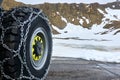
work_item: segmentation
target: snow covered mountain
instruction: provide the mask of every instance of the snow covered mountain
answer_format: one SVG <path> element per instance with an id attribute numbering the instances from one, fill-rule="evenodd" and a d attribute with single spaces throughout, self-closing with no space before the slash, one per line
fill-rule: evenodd
<path id="1" fill-rule="evenodd" d="M 69 26 L 69 24 L 80 27 L 85 28 L 89 30 L 96 26 L 96 27 L 100 27 L 99 26 L 103 28 L 103 29 L 107 29 L 109 30 L 96 31 L 95 35 L 99 34 L 104 35 L 102 34 L 107 34 L 113 32 L 112 34 L 114 35 L 120 32 L 120 14 L 119 16 L 120 11 L 120 7 L 119 3 L 112 3 L 103 5 L 97 4 L 99 3 L 87 4 L 66 4 L 68 3 L 64 4 L 47 4 L 46 2 L 45 6 L 43 5 L 46 9 L 47 10 L 44 10 L 47 14 L 53 26 L 53 29 L 55 34 L 58 33 L 69 33 L 69 31 L 65 31 L 64 29 L 68 26 Z M 55 8 L 52 7 L 54 6 Z M 49 6 L 46 6 L 47 5 Z"/>

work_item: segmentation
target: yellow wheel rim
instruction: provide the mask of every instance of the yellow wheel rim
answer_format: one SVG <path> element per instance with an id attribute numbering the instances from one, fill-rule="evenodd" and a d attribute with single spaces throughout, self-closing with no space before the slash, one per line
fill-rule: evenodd
<path id="1" fill-rule="evenodd" d="M 37 61 L 41 59 L 42 58 L 44 49 L 43 44 L 43 40 L 41 36 L 36 35 L 33 40 L 32 43 L 32 59 L 35 61 Z M 41 49 L 38 53 L 38 50 L 36 53 L 35 49 L 36 51 L 35 45 L 36 47 L 37 43 L 41 44 L 38 46 L 42 46 L 40 47 Z"/>

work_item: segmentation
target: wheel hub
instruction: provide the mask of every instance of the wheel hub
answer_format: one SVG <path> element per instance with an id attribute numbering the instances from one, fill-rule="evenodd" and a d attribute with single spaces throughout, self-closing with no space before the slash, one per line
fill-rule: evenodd
<path id="1" fill-rule="evenodd" d="M 37 61 L 41 59 L 43 54 L 43 49 L 44 51 L 43 46 L 43 41 L 41 37 L 37 35 L 34 37 L 34 39 L 32 45 L 32 57 L 34 61 Z"/>
<path id="2" fill-rule="evenodd" d="M 29 55 L 31 63 L 32 67 L 36 70 L 40 70 L 45 64 L 47 59 L 48 53 L 48 40 L 47 35 L 43 28 L 39 27 L 40 28 L 35 29 L 33 33 L 32 34 L 31 38 L 29 39 L 31 39 L 30 42 L 30 57 Z"/>
<path id="3" fill-rule="evenodd" d="M 41 55 L 41 47 L 42 47 L 40 42 L 38 41 L 37 40 L 34 46 L 33 45 L 34 50 L 34 54 L 37 56 Z"/>

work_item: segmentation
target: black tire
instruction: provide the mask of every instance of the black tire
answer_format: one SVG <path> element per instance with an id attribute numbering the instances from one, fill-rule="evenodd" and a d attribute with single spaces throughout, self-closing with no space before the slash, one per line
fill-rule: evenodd
<path id="1" fill-rule="evenodd" d="M 4 47 L 2 43 L 2 48 L 1 48 L 4 52 L 4 56 L 2 56 L 3 62 L 6 58 L 7 60 L 2 64 L 3 68 L 3 72 L 0 73 L 3 73 L 4 71 L 5 75 L 5 77 L 3 74 L 3 79 L 29 79 L 40 80 L 44 78 L 48 71 L 50 63 L 52 48 L 52 39 L 50 26 L 48 23 L 47 19 L 44 15 L 44 14 L 39 11 L 38 9 L 34 8 L 22 7 L 18 7 L 20 8 L 15 8 L 11 10 L 4 14 L 2 24 L 6 30 L 4 34 L 3 42 L 5 46 Z M 6 50 L 3 50 L 4 49 Z"/>

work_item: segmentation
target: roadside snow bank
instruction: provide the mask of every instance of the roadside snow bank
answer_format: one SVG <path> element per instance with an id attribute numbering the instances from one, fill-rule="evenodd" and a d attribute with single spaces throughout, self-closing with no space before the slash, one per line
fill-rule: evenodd
<path id="1" fill-rule="evenodd" d="M 54 42 L 53 49 L 53 56 L 66 57 L 81 58 L 89 60 L 105 61 L 106 62 L 120 62 L 120 46 L 119 44 L 120 42 L 104 41 L 99 42 L 86 40 L 75 40 L 71 39 L 69 40 L 57 39 L 53 39 L 53 44 Z"/>

